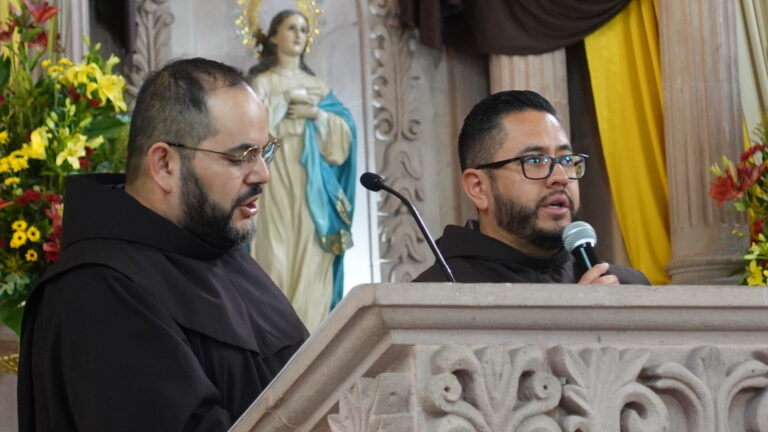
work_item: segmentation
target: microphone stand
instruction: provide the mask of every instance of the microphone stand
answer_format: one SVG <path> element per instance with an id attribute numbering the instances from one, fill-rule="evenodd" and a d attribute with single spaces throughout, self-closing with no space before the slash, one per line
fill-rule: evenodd
<path id="1" fill-rule="evenodd" d="M 456 281 L 451 271 L 428 231 L 423 221 L 414 205 L 404 196 L 395 190 L 380 182 L 377 186 L 394 195 L 404 203 L 416 221 L 428 244 L 449 281 L 455 283 Z"/>

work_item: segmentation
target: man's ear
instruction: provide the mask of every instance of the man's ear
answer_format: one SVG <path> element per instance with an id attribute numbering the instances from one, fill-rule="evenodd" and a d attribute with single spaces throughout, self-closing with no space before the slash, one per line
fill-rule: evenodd
<path id="1" fill-rule="evenodd" d="M 465 170 L 462 174 L 461 179 L 462 186 L 465 193 L 479 211 L 483 211 L 487 210 L 490 204 L 490 195 L 491 193 L 489 180 L 487 176 L 480 170 L 470 168 Z"/>
<path id="2" fill-rule="evenodd" d="M 172 151 L 169 145 L 164 142 L 156 142 L 150 146 L 146 156 L 146 161 L 148 173 L 153 182 L 165 193 L 171 193 L 176 183 L 175 179 L 178 175 L 180 170 L 180 159 L 178 152 Z"/>

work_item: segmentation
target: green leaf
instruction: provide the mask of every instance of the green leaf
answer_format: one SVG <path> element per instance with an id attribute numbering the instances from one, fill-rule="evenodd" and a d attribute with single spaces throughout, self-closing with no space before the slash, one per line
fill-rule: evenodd
<path id="1" fill-rule="evenodd" d="M 0 57 L 0 89 L 3 89 L 6 85 L 10 77 L 11 71 L 11 59 L 3 56 L 4 57 Z"/>
<path id="2" fill-rule="evenodd" d="M 43 29 L 38 27 L 37 28 L 33 28 L 25 30 L 22 34 L 22 39 L 27 43 L 31 42 L 37 38 L 43 31 Z"/>
<path id="3" fill-rule="evenodd" d="M 112 116 L 96 118 L 88 124 L 83 130 L 86 135 L 90 137 L 95 137 L 101 135 L 105 137 L 105 139 L 115 138 L 120 136 L 123 128 L 127 127 L 127 123 L 116 117 Z"/>
<path id="4" fill-rule="evenodd" d="M 744 202 L 740 201 L 735 201 L 734 203 L 734 207 L 739 211 L 746 211 L 747 207 L 747 206 Z"/>
<path id="5" fill-rule="evenodd" d="M 0 295 L 5 295 L 10 296 L 14 294 L 16 284 L 12 282 L 0 282 Z"/>
<path id="6" fill-rule="evenodd" d="M 20 336 L 21 325 L 24 309 L 20 300 L 8 300 L 0 303 L 0 321 L 12 330 L 19 338 Z"/>

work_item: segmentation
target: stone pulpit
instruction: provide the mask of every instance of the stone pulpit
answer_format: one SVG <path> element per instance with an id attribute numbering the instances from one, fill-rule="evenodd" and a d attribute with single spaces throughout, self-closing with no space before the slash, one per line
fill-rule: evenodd
<path id="1" fill-rule="evenodd" d="M 768 432 L 768 287 L 706 286 L 602 286 L 507 284 L 379 284 L 359 286 L 352 291 L 237 423 L 234 431 L 263 431 L 406 432 L 410 431 L 627 432 L 682 431 L 691 432 Z"/>

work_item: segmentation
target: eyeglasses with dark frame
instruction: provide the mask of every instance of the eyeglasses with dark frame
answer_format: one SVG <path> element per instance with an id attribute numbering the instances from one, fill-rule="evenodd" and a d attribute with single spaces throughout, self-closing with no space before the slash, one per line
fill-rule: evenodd
<path id="1" fill-rule="evenodd" d="M 565 171 L 569 179 L 577 180 L 584 176 L 586 168 L 586 161 L 589 156 L 585 154 L 570 154 L 557 157 L 553 157 L 540 154 L 532 154 L 479 165 L 474 169 L 495 169 L 500 168 L 510 163 L 519 161 L 522 167 L 523 174 L 527 179 L 536 180 L 547 179 L 553 171 L 555 164 L 560 164 Z"/>
<path id="2" fill-rule="evenodd" d="M 170 146 L 183 149 L 217 154 L 225 156 L 232 162 L 243 167 L 257 160 L 260 154 L 267 165 L 273 160 L 277 150 L 281 145 L 281 139 L 269 135 L 267 144 L 263 148 L 259 145 L 253 146 L 247 149 L 241 154 L 237 154 L 212 150 L 189 146 L 184 144 L 165 141 Z"/>

